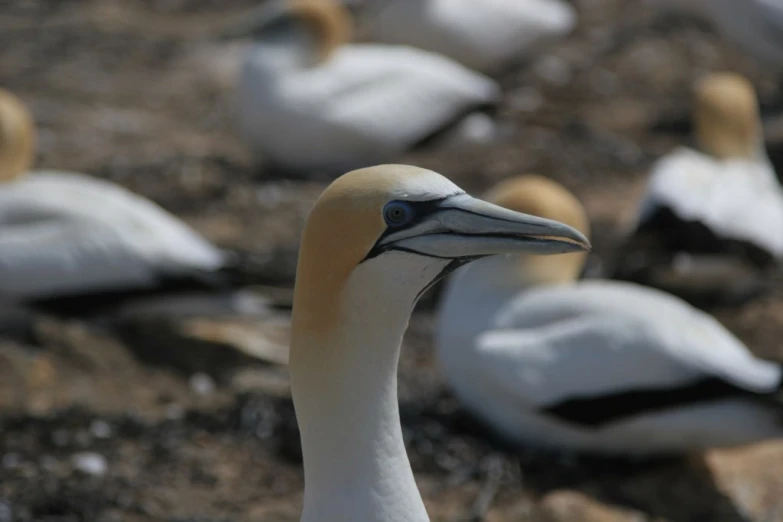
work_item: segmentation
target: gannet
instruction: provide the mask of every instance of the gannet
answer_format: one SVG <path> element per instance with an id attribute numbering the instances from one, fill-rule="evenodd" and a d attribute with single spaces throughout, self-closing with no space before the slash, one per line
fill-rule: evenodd
<path id="1" fill-rule="evenodd" d="M 470 197 L 450 181 L 432 171 L 404 165 L 382 165 L 346 173 L 333 182 L 318 199 L 307 220 L 302 236 L 295 288 L 289 364 L 292 396 L 301 434 L 305 480 L 302 522 L 411 522 L 428 520 L 405 450 L 399 416 L 396 374 L 401 341 L 417 298 L 440 277 L 459 266 L 481 257 L 510 252 L 562 253 L 590 247 L 582 234 L 560 223 L 512 212 Z"/>
<path id="2" fill-rule="evenodd" d="M 572 6 L 560 0 L 485 0 L 481 2 L 470 0 L 369 0 L 361 18 L 368 39 L 391 44 L 409 45 L 446 56 L 474 70 L 486 73 L 497 73 L 515 61 L 541 49 L 542 44 L 567 34 L 575 27 L 577 15 Z"/>
<path id="3" fill-rule="evenodd" d="M 780 70 L 783 66 L 783 3 L 777 0 L 647 0 L 647 4 L 669 11 L 678 12 L 698 17 L 713 25 L 718 32 L 728 41 L 736 45 L 740 50 L 753 57 L 762 65 Z"/>
<path id="4" fill-rule="evenodd" d="M 22 101 L 8 91 L 0 90 L 0 297 L 8 300 L 41 304 L 71 297 L 137 290 L 148 290 L 169 283 L 203 282 L 205 287 L 220 283 L 220 274 L 231 262 L 228 255 L 211 244 L 182 222 L 152 202 L 117 185 L 78 173 L 46 170 L 27 172 L 33 162 L 35 127 L 31 116 Z"/>
<path id="5" fill-rule="evenodd" d="M 631 232 L 618 260 L 615 277 L 649 284 L 693 300 L 740 299 L 752 295 L 759 286 L 761 274 L 783 255 L 783 191 L 765 151 L 755 91 L 746 78 L 730 73 L 719 73 L 706 76 L 696 85 L 693 117 L 699 150 L 681 147 L 663 157 L 654 165 Z"/>
<path id="6" fill-rule="evenodd" d="M 229 35 L 235 37 L 255 29 L 255 41 L 244 57 L 236 94 L 238 129 L 252 149 L 271 163 L 290 171 L 318 170 L 340 172 L 389 160 L 453 123 L 477 108 L 493 104 L 499 99 L 500 89 L 494 81 L 439 55 L 403 46 L 349 44 L 351 23 L 344 8 L 331 0 L 274 0 Z"/>
<path id="7" fill-rule="evenodd" d="M 671 295 L 636 284 L 604 280 L 576 281 L 586 257 L 582 252 L 550 258 L 531 255 L 482 259 L 456 272 L 447 284 L 436 331 L 437 356 L 450 387 L 472 413 L 510 442 L 591 453 L 648 455 L 696 451 L 712 447 L 740 445 L 783 435 L 783 397 L 779 395 L 782 375 L 780 364 L 757 359 L 715 319 Z M 586 213 L 577 199 L 561 185 L 540 176 L 525 176 L 501 183 L 487 195 L 487 199 L 508 208 L 563 222 L 587 234 L 589 229 Z"/>

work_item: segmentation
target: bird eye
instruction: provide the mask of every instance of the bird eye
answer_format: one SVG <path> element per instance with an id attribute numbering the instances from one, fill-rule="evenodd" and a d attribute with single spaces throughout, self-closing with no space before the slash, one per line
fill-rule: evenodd
<path id="1" fill-rule="evenodd" d="M 410 206 L 403 202 L 397 201 L 389 202 L 384 209 L 384 217 L 385 221 L 388 226 L 396 227 L 409 224 L 413 217 L 413 212 Z"/>

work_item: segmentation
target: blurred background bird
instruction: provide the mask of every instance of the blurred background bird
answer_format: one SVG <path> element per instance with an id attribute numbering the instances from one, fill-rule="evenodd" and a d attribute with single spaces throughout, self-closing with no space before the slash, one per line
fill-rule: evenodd
<path id="1" fill-rule="evenodd" d="M 293 2 L 281 1 L 267 4 L 255 15 L 227 34 L 242 35 L 247 29 L 254 34 L 254 45 L 247 51 L 237 89 L 237 122 L 250 147 L 278 167 L 291 171 L 321 170 L 334 173 L 389 160 L 474 111 L 494 103 L 499 99 L 500 89 L 493 81 L 442 56 L 404 46 L 350 43 L 352 24 L 349 13 L 340 5 L 326 0 L 301 0 Z"/>
<path id="2" fill-rule="evenodd" d="M 559 0 L 490 0 L 479 5 L 468 0 L 366 0 L 361 21 L 366 37 L 371 40 L 390 44 L 407 45 L 441 54 L 477 71 L 488 73 L 498 73 L 538 51 L 546 44 L 569 33 L 576 24 L 576 12 L 570 4 Z"/>
<path id="3" fill-rule="evenodd" d="M 152 202 L 117 185 L 79 173 L 52 170 L 28 171 L 33 159 L 35 130 L 33 119 L 20 99 L 8 91 L 0 90 L 0 170 L 3 182 L 0 186 L 0 297 L 40 309 L 75 315 L 105 310 L 135 295 L 199 289 L 229 290 L 233 282 L 250 275 L 240 273 L 230 252 L 221 251 L 181 221 Z"/>
<path id="4" fill-rule="evenodd" d="M 639 285 L 603 280 L 577 281 L 586 254 L 563 255 L 550 260 L 532 254 L 483 259 L 454 273 L 445 291 L 436 334 L 439 361 L 450 386 L 472 412 L 508 440 L 516 443 L 607 454 L 661 454 L 700 451 L 714 447 L 742 445 L 783 436 L 783 397 L 779 397 L 783 383 L 783 366 L 755 358 L 735 337 L 712 318 L 672 296 Z M 524 176 L 504 181 L 489 191 L 486 199 L 509 209 L 567 223 L 586 234 L 590 231 L 586 214 L 577 198 L 558 183 L 539 176 Z"/>
<path id="5" fill-rule="evenodd" d="M 756 95 L 753 86 L 744 78 L 735 73 L 710 74 L 695 86 L 693 116 L 697 149 L 681 147 L 662 157 L 652 168 L 646 191 L 639 205 L 635 226 L 618 262 L 617 276 L 641 282 L 672 291 L 697 302 L 737 302 L 765 288 L 764 280 L 783 253 L 783 237 L 778 232 L 783 226 L 783 192 L 774 169 L 766 155 Z"/>

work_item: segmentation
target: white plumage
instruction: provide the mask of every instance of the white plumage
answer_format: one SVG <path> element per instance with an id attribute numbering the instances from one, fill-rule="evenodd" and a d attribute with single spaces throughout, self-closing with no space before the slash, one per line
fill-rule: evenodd
<path id="1" fill-rule="evenodd" d="M 266 50 L 260 45 L 249 51 L 241 76 L 238 93 L 238 114 L 240 129 L 253 148 L 278 164 L 295 170 L 316 169 L 342 170 L 356 166 L 387 161 L 476 107 L 488 104 L 499 97 L 499 88 L 494 82 L 440 56 L 411 48 L 374 45 L 347 45 L 338 49 L 324 62 L 316 66 L 281 70 L 268 63 Z"/>
<path id="2" fill-rule="evenodd" d="M 200 272 L 213 272 L 222 266 L 224 254 L 182 222 L 152 202 L 116 185 L 76 173 L 48 171 L 30 172 L 19 179 L 0 184 L 0 295 L 16 299 L 30 300 L 109 290 L 154 287 L 161 278 L 194 275 Z"/>
<path id="3" fill-rule="evenodd" d="M 779 232 L 783 224 L 783 189 L 765 152 L 756 94 L 752 84 L 746 79 L 733 73 L 712 73 L 696 83 L 693 112 L 694 137 L 699 149 L 681 147 L 662 157 L 653 167 L 631 231 L 614 268 L 614 276 L 667 290 L 698 304 L 739 303 L 755 295 L 765 288 L 764 275 L 783 256 L 783 237 Z"/>
<path id="4" fill-rule="evenodd" d="M 572 6 L 559 0 L 487 0 L 480 2 L 469 0 L 404 0 L 382 1 L 368 6 L 365 21 L 368 38 L 379 42 L 408 45 L 439 53 L 475 70 L 486 72 L 495 72 L 512 62 L 540 48 L 541 44 L 570 32 L 576 24 L 576 14 Z"/>
<path id="5" fill-rule="evenodd" d="M 781 388 L 781 365 L 755 358 L 740 341 L 714 319 L 673 296 L 634 284 L 609 281 L 573 282 L 583 258 L 556 265 L 531 258 L 514 258 L 483 259 L 457 272 L 446 289 L 436 334 L 439 359 L 448 382 L 467 407 L 496 431 L 513 442 L 608 454 L 645 454 L 683 452 L 715 447 L 740 445 L 783 436 L 783 401 L 775 396 Z M 530 201 L 542 202 L 548 196 L 529 183 L 522 189 Z M 555 211 L 540 214 L 575 225 Z M 521 205 L 512 208 L 518 211 L 532 210 Z"/>
<path id="6" fill-rule="evenodd" d="M 769 252 L 775 257 L 783 256 L 783 190 L 778 182 L 773 168 L 766 158 L 751 159 L 741 158 L 718 159 L 688 148 L 680 148 L 659 160 L 652 168 L 646 192 L 640 205 L 638 224 L 642 224 L 661 207 L 667 208 L 684 221 L 700 222 L 722 238 L 749 242 Z"/>
<path id="7" fill-rule="evenodd" d="M 281 167 L 292 170 L 318 169 L 339 171 L 389 160 L 480 107 L 498 101 L 501 90 L 493 81 L 442 56 L 408 47 L 348 44 L 350 21 L 348 13 L 334 2 L 313 0 L 281 5 L 273 4 L 260 12 L 262 27 L 244 59 L 237 92 L 237 120 L 240 131 L 255 152 Z"/>

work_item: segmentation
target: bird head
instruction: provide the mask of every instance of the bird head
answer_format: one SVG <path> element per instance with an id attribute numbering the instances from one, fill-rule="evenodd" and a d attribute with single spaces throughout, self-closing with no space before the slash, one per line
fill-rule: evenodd
<path id="1" fill-rule="evenodd" d="M 314 65 L 327 60 L 335 50 L 352 39 L 352 18 L 350 13 L 344 6 L 333 0 L 271 0 L 249 14 L 243 16 L 237 23 L 231 24 L 220 33 L 221 38 L 237 38 L 252 35 L 262 39 L 266 37 L 294 40 L 293 45 L 305 45 L 312 56 Z"/>
<path id="2" fill-rule="evenodd" d="M 516 212 L 471 197 L 446 178 L 432 171 L 405 165 L 382 165 L 349 172 L 335 180 L 318 199 L 307 220 L 302 236 L 294 301 L 294 330 L 307 331 L 319 335 L 335 328 L 347 317 L 361 315 L 368 307 L 387 315 L 390 321 L 399 315 L 404 324 L 419 296 L 439 279 L 458 267 L 476 259 L 497 254 L 513 253 L 558 254 L 589 249 L 589 242 L 580 232 L 559 222 Z"/>
<path id="3" fill-rule="evenodd" d="M 754 158 L 763 151 L 762 132 L 756 93 L 750 82 L 742 76 L 734 73 L 715 73 L 707 76 L 698 82 L 695 89 L 694 118 L 696 137 L 700 147 L 707 153 L 719 159 L 738 158 Z"/>
<path id="4" fill-rule="evenodd" d="M 590 225 L 585 209 L 576 197 L 561 184 L 542 176 L 530 174 L 508 179 L 498 184 L 485 194 L 485 199 L 497 205 L 517 212 L 557 221 L 569 226 L 588 237 L 590 233 Z M 587 252 L 581 251 L 566 254 L 552 258 L 544 258 L 534 252 L 521 256 L 522 278 L 529 283 L 555 283 L 572 281 L 578 278 L 587 256 Z"/>
<path id="5" fill-rule="evenodd" d="M 32 117 L 23 102 L 18 97 L 7 91 L 0 88 L 0 182 L 15 179 L 29 170 L 33 161 L 35 145 L 35 129 Z"/>

